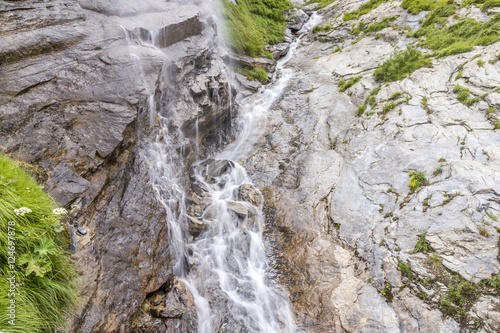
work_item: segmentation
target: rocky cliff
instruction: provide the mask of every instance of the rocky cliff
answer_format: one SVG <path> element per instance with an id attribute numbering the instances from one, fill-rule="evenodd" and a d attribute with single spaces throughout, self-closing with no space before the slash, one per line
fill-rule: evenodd
<path id="1" fill-rule="evenodd" d="M 500 134 L 498 127 L 500 69 L 498 44 L 474 47 L 472 51 L 451 56 L 431 58 L 433 68 L 421 68 L 402 80 L 386 83 L 375 80 L 372 72 L 397 51 L 418 40 L 408 34 L 409 27 L 416 29 L 429 11 L 412 16 L 401 7 L 402 1 L 380 2 L 372 11 L 348 21 L 343 19 L 344 14 L 355 11 L 366 1 L 336 1 L 322 9 L 321 28 L 305 37 L 294 58 L 286 65 L 296 71 L 291 82 L 269 113 L 267 130 L 245 164 L 258 185 L 272 192 L 269 203 L 273 208 L 273 226 L 267 235 L 279 251 L 275 265 L 281 273 L 281 281 L 288 288 L 297 319 L 304 331 L 330 332 L 497 332 L 500 328 L 500 296 L 498 288 L 499 258 L 499 151 Z M 450 26 L 465 16 L 479 22 L 488 22 L 496 11 L 486 13 L 477 7 L 463 8 L 458 7 L 456 16 L 444 23 Z M 373 33 L 361 33 L 357 27 L 368 27 L 388 17 L 394 17 L 390 24 Z M 426 177 L 421 183 L 415 184 L 416 174 Z M 309 14 L 316 4 L 304 7 Z M 367 108 L 360 117 L 358 109 L 363 106 Z M 464 90 L 469 96 L 459 96 Z"/>
<path id="2" fill-rule="evenodd" d="M 24 162 L 37 166 L 49 175 L 46 187 L 56 200 L 70 210 L 67 227 L 72 239 L 72 250 L 81 275 L 79 282 L 83 300 L 79 309 L 68 325 L 67 332 L 129 332 L 139 309 L 148 294 L 168 288 L 172 283 L 172 256 L 165 210 L 160 203 L 151 184 L 145 149 L 160 131 L 160 117 L 167 117 L 173 148 L 187 165 L 199 155 L 207 154 L 225 141 L 231 118 L 233 92 L 227 82 L 217 48 L 217 35 L 213 3 L 204 1 L 59 1 L 4 1 L 0 2 L 1 42 L 0 59 L 1 74 L 0 83 L 0 146 L 3 151 Z"/>

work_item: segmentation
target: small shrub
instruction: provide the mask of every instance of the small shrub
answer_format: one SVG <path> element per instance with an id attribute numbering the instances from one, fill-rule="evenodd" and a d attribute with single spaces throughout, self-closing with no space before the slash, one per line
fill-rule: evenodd
<path id="1" fill-rule="evenodd" d="M 437 161 L 440 163 L 445 163 L 446 161 L 446 159 L 445 158 L 441 158 Z"/>
<path id="2" fill-rule="evenodd" d="M 431 61 L 425 58 L 420 51 L 412 47 L 407 47 L 407 50 L 397 51 L 394 55 L 375 70 L 374 75 L 375 79 L 380 80 L 389 81 L 387 82 L 396 81 L 405 78 L 416 70 L 422 67 L 432 67 Z"/>
<path id="3" fill-rule="evenodd" d="M 483 60 L 478 60 L 477 63 L 479 67 L 483 67 L 485 63 Z"/>
<path id="4" fill-rule="evenodd" d="M 439 167 L 435 169 L 433 173 L 433 176 L 437 176 L 441 174 L 442 174 L 443 171 L 441 167 Z"/>
<path id="5" fill-rule="evenodd" d="M 428 180 L 425 178 L 425 174 L 422 172 L 410 172 L 410 181 L 408 185 L 409 188 L 411 192 L 413 192 L 417 190 L 421 187 L 428 184 Z"/>

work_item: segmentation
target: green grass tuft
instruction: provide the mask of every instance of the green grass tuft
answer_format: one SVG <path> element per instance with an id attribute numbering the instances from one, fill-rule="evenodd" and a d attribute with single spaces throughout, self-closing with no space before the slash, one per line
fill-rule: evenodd
<path id="1" fill-rule="evenodd" d="M 432 62 L 423 56 L 421 52 L 415 48 L 408 46 L 406 50 L 398 51 L 389 59 L 374 71 L 374 76 L 377 80 L 392 81 L 396 81 L 404 78 L 418 69 L 422 67 L 432 67 Z"/>
<path id="2" fill-rule="evenodd" d="M 61 216 L 53 213 L 53 209 L 57 207 L 38 184 L 24 171 L 5 155 L 0 154 L 0 242 L 2 246 L 0 250 L 0 267 L 2 271 L 0 275 L 0 287 L 2 296 L 0 300 L 0 331 L 15 332 L 53 332 L 64 324 L 66 318 L 71 315 L 78 298 L 74 285 L 74 280 L 76 276 L 75 269 L 68 253 L 64 249 L 69 241 L 60 233 L 63 229 L 60 223 Z M 11 298 L 7 296 L 10 284 L 7 279 L 10 275 L 9 271 L 15 271 L 17 285 L 15 298 L 16 310 L 16 317 L 15 326 L 10 325 L 6 310 Z M 15 246 L 15 262 L 14 266 L 9 265 L 8 258 L 12 255 L 8 246 Z M 14 210 L 25 206 L 32 211 L 23 215 L 16 215 Z M 9 243 L 9 237 L 14 237 L 14 243 Z"/>
<path id="3" fill-rule="evenodd" d="M 457 99 L 463 104 L 467 106 L 470 106 L 480 101 L 480 99 L 476 97 L 472 98 L 470 96 L 470 90 L 459 85 L 455 85 L 453 92 L 457 94 Z"/>
<path id="4" fill-rule="evenodd" d="M 346 91 L 348 89 L 352 86 L 357 83 L 361 80 L 362 76 L 358 76 L 352 78 L 348 81 L 347 82 L 344 80 L 339 81 L 338 85 L 339 87 L 339 91 L 342 92 Z"/>
<path id="5" fill-rule="evenodd" d="M 414 249 L 413 253 L 424 252 L 428 252 L 432 250 L 432 249 L 429 243 L 426 239 L 426 233 L 423 233 L 419 238 L 414 248 Z"/>
<path id="6" fill-rule="evenodd" d="M 265 83 L 269 81 L 269 78 L 265 70 L 257 68 L 238 67 L 238 71 L 239 73 L 246 76 L 249 80 L 253 81 L 257 80 L 261 82 L 261 83 Z"/>

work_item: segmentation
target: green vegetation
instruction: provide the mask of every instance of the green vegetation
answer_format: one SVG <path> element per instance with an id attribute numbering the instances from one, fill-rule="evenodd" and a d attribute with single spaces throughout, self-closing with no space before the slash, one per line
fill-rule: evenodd
<path id="1" fill-rule="evenodd" d="M 457 94 L 457 99 L 463 104 L 467 106 L 470 106 L 480 101 L 480 99 L 475 97 L 474 98 L 470 98 L 470 90 L 459 85 L 455 85 L 453 92 Z"/>
<path id="2" fill-rule="evenodd" d="M 344 14 L 343 19 L 344 21 L 348 21 L 359 17 L 368 13 L 372 10 L 378 7 L 382 2 L 386 2 L 388 0 L 371 0 L 361 5 L 358 10 L 357 10 L 347 13 Z"/>
<path id="3" fill-rule="evenodd" d="M 377 105 L 376 99 L 376 95 L 378 94 L 381 89 L 381 86 L 379 85 L 371 91 L 369 95 L 366 99 L 364 103 L 357 109 L 357 116 L 361 116 L 366 110 L 368 104 L 370 105 L 372 109 Z"/>
<path id="4" fill-rule="evenodd" d="M 432 249 L 429 243 L 426 239 L 426 233 L 423 233 L 419 238 L 415 246 L 413 253 L 424 252 L 428 252 L 432 250 Z"/>
<path id="5" fill-rule="evenodd" d="M 461 6 L 463 7 L 467 7 L 473 5 L 478 5 L 482 4 L 481 9 L 481 11 L 486 12 L 488 12 L 489 9 L 497 7 L 500 7 L 500 0 L 466 0 L 462 2 Z"/>
<path id="6" fill-rule="evenodd" d="M 488 12 L 489 9 L 497 7 L 500 7 L 500 0 L 488 0 L 487 2 L 486 0 L 481 8 L 481 10 L 484 12 Z"/>
<path id="7" fill-rule="evenodd" d="M 388 101 L 389 100 L 396 100 L 405 94 L 402 92 L 397 92 L 393 94 L 389 97 Z"/>
<path id="8" fill-rule="evenodd" d="M 318 3 L 318 7 L 317 5 L 316 9 L 320 9 L 323 8 L 336 1 L 337 0 L 310 0 L 306 3 L 309 4 L 314 3 Z"/>
<path id="9" fill-rule="evenodd" d="M 256 79 L 261 82 L 264 83 L 268 82 L 269 80 L 267 73 L 263 69 L 255 68 L 253 69 L 245 67 L 239 67 L 238 70 L 239 73 L 246 76 L 249 80 L 255 81 Z"/>
<path id="10" fill-rule="evenodd" d="M 437 176 L 441 174 L 442 174 L 443 171 L 441 167 L 439 167 L 435 169 L 433 173 L 433 176 Z"/>
<path id="11" fill-rule="evenodd" d="M 403 262 L 398 260 L 398 268 L 402 275 L 404 276 L 410 280 L 414 280 L 415 278 L 411 269 L 411 265 L 409 262 L 406 264 Z"/>
<path id="12" fill-rule="evenodd" d="M 409 14 L 415 15 L 422 11 L 431 11 L 437 8 L 445 6 L 448 2 L 448 0 L 403 0 L 401 7 L 402 7 L 407 10 Z"/>
<path id="13" fill-rule="evenodd" d="M 312 31 L 313 33 L 317 33 L 318 32 L 323 31 L 327 32 L 331 30 L 333 28 L 329 25 L 325 25 L 327 26 L 322 27 L 324 26 L 315 26 Z"/>
<path id="14" fill-rule="evenodd" d="M 462 19 L 457 23 L 447 27 L 438 27 L 434 24 L 443 25 L 442 20 L 446 21 L 445 16 L 452 12 L 449 6 L 437 10 L 430 14 L 423 24 L 421 28 L 414 33 L 414 37 L 426 37 L 421 39 L 418 45 L 424 47 L 434 50 L 437 57 L 443 57 L 455 54 L 472 51 L 474 46 L 484 46 L 492 44 L 500 40 L 500 14 L 497 14 L 487 22 L 481 23 L 468 18 Z M 441 14 L 436 13 L 441 10 Z"/>
<path id="15" fill-rule="evenodd" d="M 438 269 L 440 266 L 442 262 L 442 258 L 437 255 L 433 254 L 434 255 L 429 256 L 429 263 L 434 270 Z"/>
<path id="16" fill-rule="evenodd" d="M 232 4 L 229 0 L 223 0 L 223 14 L 226 21 L 229 32 L 230 45 L 239 53 L 244 53 L 251 56 L 259 56 L 263 53 L 265 44 L 275 44 L 283 41 L 283 34 L 286 27 L 285 17 L 283 16 L 284 10 L 291 8 L 292 4 L 287 0 L 239 0 L 237 5 Z"/>
<path id="17" fill-rule="evenodd" d="M 365 26 L 364 22 L 363 21 L 359 22 L 358 26 L 351 32 L 357 36 L 360 32 L 371 33 L 377 32 L 385 28 L 389 27 L 389 23 L 393 22 L 394 21 L 399 17 L 396 16 L 392 16 L 390 17 L 386 17 L 381 21 L 368 26 Z"/>
<path id="18" fill-rule="evenodd" d="M 410 190 L 411 193 L 417 190 L 421 187 L 427 185 L 428 185 L 428 181 L 425 176 L 426 175 L 422 172 L 410 172 L 410 180 L 408 186 Z"/>
<path id="19" fill-rule="evenodd" d="M 377 80 L 392 81 L 396 81 L 405 78 L 419 68 L 424 67 L 432 67 L 432 62 L 423 56 L 421 52 L 415 48 L 409 46 L 406 50 L 398 51 L 389 59 L 374 71 L 374 76 Z"/>
<path id="20" fill-rule="evenodd" d="M 4 310 L 0 312 L 0 330 L 11 332 L 53 332 L 64 324 L 64 320 L 71 314 L 78 297 L 74 286 L 75 270 L 69 255 L 64 249 L 68 241 L 62 234 L 63 228 L 60 223 L 61 217 L 65 213 L 65 209 L 58 209 L 54 202 L 45 194 L 42 188 L 24 171 L 5 155 L 0 154 L 0 240 L 5 246 L 0 247 L 0 265 L 2 272 L 0 276 L 0 287 L 1 291 L 0 306 Z M 15 299 L 16 311 L 15 326 L 10 325 L 7 309 L 11 299 Z M 14 298 L 7 297 L 10 289 L 13 276 L 17 285 Z M 15 262 L 8 260 L 14 256 Z"/>
<path id="21" fill-rule="evenodd" d="M 392 110 L 393 109 L 397 106 L 396 103 L 392 102 L 388 103 L 383 106 L 382 113 L 385 114 Z"/>
<path id="22" fill-rule="evenodd" d="M 361 80 L 362 76 L 359 76 L 351 78 L 349 81 L 346 82 L 345 80 L 342 79 L 338 84 L 340 93 L 345 91 L 355 84 L 359 82 Z"/>
<path id="23" fill-rule="evenodd" d="M 475 300 L 477 296 L 478 285 L 468 281 L 464 280 L 459 277 L 457 277 L 454 279 L 460 281 L 450 287 L 448 292 L 445 296 L 441 298 L 440 303 L 440 308 L 443 313 L 451 316 L 456 319 L 460 319 L 465 315 L 467 308 L 466 304 L 470 302 L 471 299 Z"/>
<path id="24" fill-rule="evenodd" d="M 381 294 L 387 298 L 389 302 L 392 301 L 393 298 L 392 289 L 391 285 L 387 284 L 386 284 L 383 289 L 383 290 L 380 291 Z"/>

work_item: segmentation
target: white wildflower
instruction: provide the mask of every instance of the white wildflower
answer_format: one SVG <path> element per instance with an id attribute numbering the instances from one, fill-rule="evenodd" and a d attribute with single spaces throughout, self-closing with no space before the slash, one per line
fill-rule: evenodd
<path id="1" fill-rule="evenodd" d="M 53 210 L 52 213 L 58 215 L 62 215 L 67 213 L 67 210 L 63 208 L 57 208 Z"/>
<path id="2" fill-rule="evenodd" d="M 18 209 L 14 209 L 14 213 L 19 216 L 23 216 L 28 213 L 31 213 L 32 211 L 32 210 L 26 207 L 22 207 Z"/>

